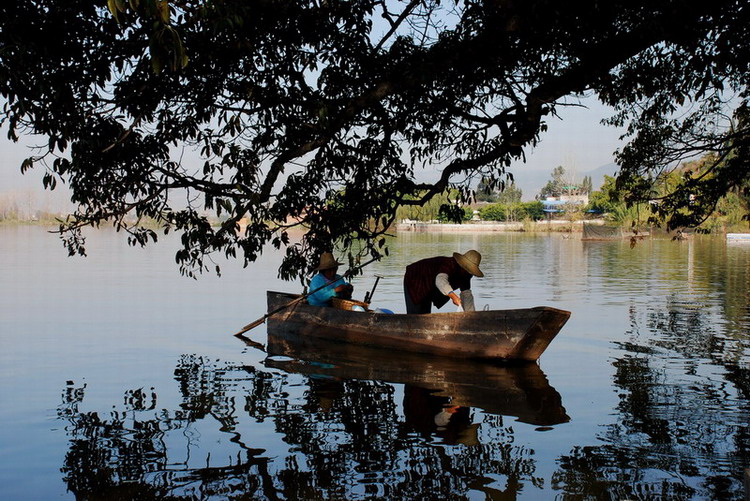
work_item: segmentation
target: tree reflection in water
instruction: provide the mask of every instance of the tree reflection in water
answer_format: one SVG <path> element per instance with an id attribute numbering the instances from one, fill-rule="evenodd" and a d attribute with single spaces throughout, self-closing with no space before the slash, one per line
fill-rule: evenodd
<path id="1" fill-rule="evenodd" d="M 268 370 L 206 360 L 197 356 L 183 356 L 175 370 L 182 401 L 177 409 L 156 409 L 156 395 L 137 389 L 126 394 L 124 410 L 114 410 L 107 415 L 79 410 L 87 388 L 69 386 L 64 393 L 64 403 L 59 408 L 59 418 L 66 420 L 70 445 L 62 470 L 69 489 L 79 498 L 134 499 L 252 498 L 257 499 L 345 499 L 364 498 L 417 499 L 426 495 L 456 499 L 467 498 L 470 491 L 482 491 L 489 497 L 515 496 L 528 484 L 542 488 L 543 480 L 536 475 L 533 450 L 513 444 L 513 429 L 504 425 L 502 415 L 482 414 L 464 404 L 489 396 L 498 405 L 504 405 L 497 392 L 487 395 L 488 387 L 476 386 L 472 372 L 430 362 L 415 373 L 399 370 L 400 381 L 351 378 L 351 366 L 320 361 L 304 362 L 297 359 L 267 361 Z M 520 419 L 547 425 L 568 421 L 556 390 L 552 389 L 537 366 L 526 370 L 492 368 L 476 373 L 478 378 L 502 380 L 497 390 L 505 392 L 508 406 L 521 406 Z M 414 383 L 425 379 L 437 381 L 434 386 Z M 454 398 L 445 389 L 465 393 Z M 498 489 L 496 477 L 508 479 Z"/>
<path id="2" fill-rule="evenodd" d="M 470 498 L 512 499 L 538 489 L 563 499 L 743 499 L 741 474 L 750 463 L 750 376 L 747 333 L 715 323 L 716 313 L 672 296 L 665 305 L 651 304 L 631 308 L 631 327 L 613 354 L 613 387 L 619 397 L 612 424 L 604 425 L 597 435 L 600 445 L 575 446 L 557 459 L 550 483 L 529 446 L 514 442 L 514 430 L 505 423 L 507 416 L 543 427 L 569 421 L 559 396 L 536 365 L 524 368 L 506 368 L 397 356 L 389 352 L 386 359 L 343 345 L 313 350 L 285 339 L 269 340 L 269 356 L 260 368 L 205 360 L 196 356 L 183 356 L 174 371 L 181 398 L 172 408 L 159 408 L 153 391 L 135 390 L 126 393 L 124 407 L 104 415 L 82 411 L 86 388 L 69 385 L 59 410 L 71 443 L 62 469 L 69 489 L 80 499 L 167 499 L 368 499 Z"/>
<path id="3" fill-rule="evenodd" d="M 649 305 L 642 309 L 632 307 L 630 312 L 631 324 L 627 342 L 621 344 L 623 354 L 614 360 L 614 384 L 619 394 L 619 421 L 599 436 L 606 444 L 598 447 L 579 447 L 560 460 L 560 468 L 553 478 L 553 485 L 569 495 L 611 499 L 744 499 L 742 481 L 743 472 L 750 464 L 750 373 L 746 359 L 749 340 L 744 330 L 736 335 L 716 328 L 711 312 L 696 304 L 669 297 L 665 308 L 660 305 Z"/>

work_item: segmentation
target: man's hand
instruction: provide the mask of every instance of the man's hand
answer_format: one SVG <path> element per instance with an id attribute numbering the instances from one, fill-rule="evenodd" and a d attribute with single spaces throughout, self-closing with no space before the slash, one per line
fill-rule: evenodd
<path id="1" fill-rule="evenodd" d="M 461 306 L 462 303 L 460 297 L 456 294 L 453 292 L 451 292 L 448 296 L 452 301 L 454 305 L 459 306 Z"/>
<path id="2" fill-rule="evenodd" d="M 336 296 L 343 299 L 351 299 L 353 291 L 353 286 L 350 284 L 345 284 L 339 286 L 335 288 Z"/>

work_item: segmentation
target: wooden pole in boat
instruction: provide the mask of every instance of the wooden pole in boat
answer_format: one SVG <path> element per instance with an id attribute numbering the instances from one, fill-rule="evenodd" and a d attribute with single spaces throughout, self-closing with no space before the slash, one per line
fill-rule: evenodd
<path id="1" fill-rule="evenodd" d="M 365 263 L 348 270 L 342 277 L 324 285 L 297 298 L 288 303 L 277 308 L 251 323 L 242 328 L 241 330 L 234 334 L 234 336 L 239 336 L 265 322 L 267 318 L 285 309 L 301 302 L 311 295 L 345 278 L 348 278 L 356 270 L 361 269 L 377 260 L 377 258 L 373 258 Z"/>
<path id="2" fill-rule="evenodd" d="M 371 292 L 365 294 L 364 302 L 369 304 L 371 301 L 374 294 L 376 288 L 380 279 L 383 278 L 381 275 L 376 274 L 376 280 Z"/>

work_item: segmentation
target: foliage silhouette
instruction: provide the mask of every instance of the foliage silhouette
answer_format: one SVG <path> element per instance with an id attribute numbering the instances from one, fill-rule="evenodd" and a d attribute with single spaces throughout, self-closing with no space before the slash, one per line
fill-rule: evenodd
<path id="1" fill-rule="evenodd" d="M 43 164 L 45 188 L 67 183 L 78 210 L 59 227 L 71 254 L 86 252 L 81 227 L 110 221 L 137 245 L 157 238 L 157 232 L 138 223 L 146 217 L 183 234 L 176 261 L 187 275 L 210 269 L 206 257 L 216 252 L 253 262 L 268 242 L 286 251 L 279 273 L 284 279 L 299 276 L 316 264 L 318 254 L 337 245 L 353 254 L 383 255 L 388 250 L 379 246 L 400 205 L 422 205 L 450 188 L 458 190 L 457 206 L 472 198 L 471 186 L 481 179 L 500 186 L 510 164 L 521 160 L 547 129 L 546 120 L 587 93 L 595 93 L 618 112 L 610 122 L 627 127 L 633 141 L 618 153 L 623 170 L 618 186 L 632 201 L 650 196 L 649 187 L 663 170 L 680 160 L 704 151 L 716 152 L 719 160 L 708 175 L 690 177 L 656 208 L 673 226 L 695 223 L 726 191 L 741 186 L 748 171 L 747 96 L 750 10 L 742 0 L 675 2 L 671 0 L 610 1 L 584 0 L 574 2 L 477 0 L 448 4 L 436 0 L 382 1 L 206 1 L 110 0 L 106 6 L 86 1 L 19 0 L 0 6 L 0 86 L 10 138 L 29 132 L 44 137 L 40 152 L 23 162 L 22 170 Z M 290 244 L 288 230 L 297 224 L 306 228 L 304 240 Z M 437 168 L 437 179 L 424 181 L 419 172 Z M 205 209 L 223 221 L 212 227 Z"/>

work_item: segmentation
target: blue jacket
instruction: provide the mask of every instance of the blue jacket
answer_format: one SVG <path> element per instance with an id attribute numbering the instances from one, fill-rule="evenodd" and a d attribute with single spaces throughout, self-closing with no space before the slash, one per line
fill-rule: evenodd
<path id="1" fill-rule="evenodd" d="M 309 286 L 309 291 L 314 291 L 319 288 L 324 287 L 306 298 L 310 305 L 317 306 L 331 306 L 331 299 L 337 296 L 335 289 L 338 286 L 347 284 L 347 281 L 343 280 L 342 276 L 337 274 L 333 280 L 329 281 L 322 273 L 317 273 L 312 279 Z"/>

